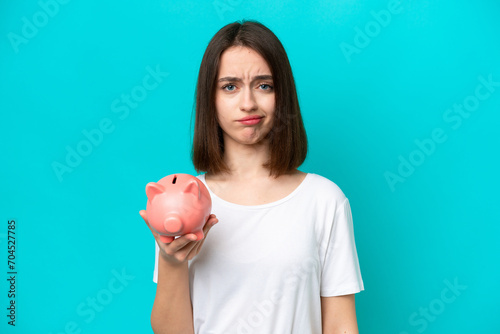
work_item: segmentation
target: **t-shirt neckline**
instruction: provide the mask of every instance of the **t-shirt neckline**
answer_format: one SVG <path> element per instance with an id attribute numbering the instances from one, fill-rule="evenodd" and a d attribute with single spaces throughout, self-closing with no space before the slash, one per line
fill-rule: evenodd
<path id="1" fill-rule="evenodd" d="M 231 202 L 225 200 L 217 196 L 210 188 L 206 182 L 205 177 L 206 173 L 205 173 L 198 176 L 206 186 L 212 198 L 216 199 L 227 206 L 240 209 L 251 209 L 249 210 L 257 209 L 261 209 L 270 207 L 278 205 L 287 201 L 296 195 L 304 185 L 308 182 L 311 177 L 311 173 L 306 173 L 305 177 L 297 187 L 290 193 L 286 196 L 276 201 L 268 203 L 257 205 L 244 205 Z"/>

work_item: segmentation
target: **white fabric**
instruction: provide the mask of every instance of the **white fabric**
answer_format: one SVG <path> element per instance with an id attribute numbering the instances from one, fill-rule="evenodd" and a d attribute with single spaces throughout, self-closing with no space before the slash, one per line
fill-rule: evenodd
<path id="1" fill-rule="evenodd" d="M 251 333 L 268 334 L 321 334 L 321 310 L 320 297 L 346 295 L 364 290 L 355 243 L 350 205 L 348 199 L 337 185 L 326 178 L 309 172 L 303 181 L 291 194 L 275 202 L 256 206 L 245 206 L 228 202 L 218 197 L 209 189 L 212 199 L 212 211 L 220 221 L 211 230 L 199 254 L 189 263 L 190 288 L 193 311 L 195 334 L 247 334 Z M 156 244 L 155 268 L 153 281 L 157 282 L 157 272 L 159 249 Z M 206 184 L 204 174 L 196 176 Z"/>

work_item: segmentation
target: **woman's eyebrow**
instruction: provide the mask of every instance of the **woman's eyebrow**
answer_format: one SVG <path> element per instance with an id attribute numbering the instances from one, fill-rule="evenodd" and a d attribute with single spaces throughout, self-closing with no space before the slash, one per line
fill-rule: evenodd
<path id="1" fill-rule="evenodd" d="M 218 82 L 228 81 L 233 82 L 239 82 L 243 81 L 239 78 L 237 77 L 224 77 L 219 79 L 218 78 Z M 272 75 L 258 75 L 253 78 L 252 82 L 262 80 L 272 80 Z"/>

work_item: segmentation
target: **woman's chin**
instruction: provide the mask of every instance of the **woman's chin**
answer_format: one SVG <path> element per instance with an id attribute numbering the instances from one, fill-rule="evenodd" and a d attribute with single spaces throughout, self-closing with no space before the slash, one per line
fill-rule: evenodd
<path id="1" fill-rule="evenodd" d="M 268 143 L 268 139 L 267 132 L 265 135 L 259 132 L 259 134 L 253 131 L 250 133 L 242 133 L 241 132 L 239 136 L 231 137 L 227 136 L 224 141 L 228 144 L 228 140 L 243 145 L 263 145 Z"/>

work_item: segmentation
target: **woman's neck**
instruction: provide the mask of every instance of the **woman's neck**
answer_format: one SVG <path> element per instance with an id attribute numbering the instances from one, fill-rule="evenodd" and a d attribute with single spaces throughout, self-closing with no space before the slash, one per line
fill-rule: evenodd
<path id="1" fill-rule="evenodd" d="M 266 140 L 259 143 L 250 145 L 241 144 L 233 141 L 226 141 L 224 148 L 224 160 L 232 172 L 228 175 L 232 178 L 252 178 L 269 177 L 269 170 L 262 165 L 267 162 L 269 158 L 269 148 L 268 141 Z"/>

